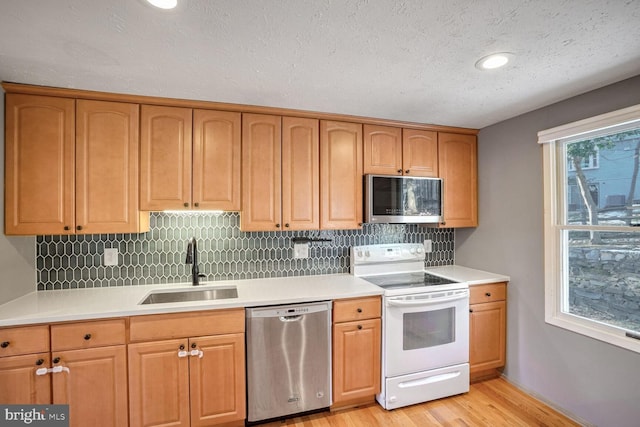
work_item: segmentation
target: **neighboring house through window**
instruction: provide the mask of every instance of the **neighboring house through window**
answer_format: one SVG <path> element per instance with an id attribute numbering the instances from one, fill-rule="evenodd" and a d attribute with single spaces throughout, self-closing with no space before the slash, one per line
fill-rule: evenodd
<path id="1" fill-rule="evenodd" d="M 545 301 L 545 321 L 551 324 L 632 350 L 640 353 L 640 243 L 640 185 L 637 185 L 640 166 L 640 105 L 539 132 L 539 142 L 543 144 L 544 164 Z"/>

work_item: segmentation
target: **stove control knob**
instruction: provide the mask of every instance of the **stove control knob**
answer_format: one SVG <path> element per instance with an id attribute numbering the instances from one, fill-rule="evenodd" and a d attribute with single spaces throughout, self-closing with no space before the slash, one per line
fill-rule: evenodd
<path id="1" fill-rule="evenodd" d="M 362 252 L 361 250 L 357 250 L 355 253 L 356 258 L 362 258 Z"/>
<path id="2" fill-rule="evenodd" d="M 365 257 L 370 257 L 370 253 L 367 249 L 364 254 Z"/>
<path id="3" fill-rule="evenodd" d="M 410 254 L 414 254 L 416 253 L 416 249 L 415 247 L 411 247 L 410 250 Z"/>
<path id="4" fill-rule="evenodd" d="M 417 253 L 419 254 L 423 253 L 423 248 L 422 246 L 418 246 L 417 249 Z"/>

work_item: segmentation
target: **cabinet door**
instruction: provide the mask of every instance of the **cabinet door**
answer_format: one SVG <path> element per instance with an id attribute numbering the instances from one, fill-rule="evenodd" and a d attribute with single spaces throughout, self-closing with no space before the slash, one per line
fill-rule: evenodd
<path id="1" fill-rule="evenodd" d="M 344 402 L 375 395 L 380 389 L 381 319 L 374 319 L 333 324 L 333 404 L 338 405 Z"/>
<path id="2" fill-rule="evenodd" d="M 391 127 L 365 124 L 363 130 L 363 144 L 364 162 L 363 166 L 364 174 L 403 175 L 403 146 L 402 129 Z"/>
<path id="3" fill-rule="evenodd" d="M 195 208 L 211 210 L 239 211 L 241 202 L 240 190 L 241 158 L 241 113 L 210 110 L 193 110 L 193 117 L 194 123 L 192 189 L 193 204 Z"/>
<path id="4" fill-rule="evenodd" d="M 319 197 L 320 190 L 319 181 L 319 121 L 314 119 L 283 117 L 282 154 L 282 220 L 285 230 L 303 230 L 318 229 L 320 216 Z"/>
<path id="5" fill-rule="evenodd" d="M 5 235 L 33 235 L 73 233 L 75 228 L 74 215 L 74 170 L 75 148 L 74 111 L 75 101 L 71 99 L 17 94 L 6 94 L 5 153 Z"/>
<path id="6" fill-rule="evenodd" d="M 190 348 L 202 351 L 202 357 L 196 356 L 190 357 L 190 373 L 191 427 L 206 426 L 242 420 L 245 418 L 245 365 L 244 334 L 229 334 L 223 335 L 194 338 L 189 340 Z"/>
<path id="7" fill-rule="evenodd" d="M 244 231 L 274 231 L 281 228 L 281 116 L 250 114 L 242 114 L 242 177 L 242 213 L 240 219 L 240 229 Z"/>
<path id="8" fill-rule="evenodd" d="M 179 357 L 180 346 L 187 351 L 187 339 L 133 344 L 128 346 L 129 375 L 130 423 L 131 427 L 172 426 L 190 426 L 189 401 L 189 356 Z"/>
<path id="9" fill-rule="evenodd" d="M 438 140 L 439 176 L 443 178 L 444 194 L 444 226 L 449 228 L 458 227 L 474 227 L 478 225 L 477 202 L 477 164 L 476 137 L 472 135 L 467 135 L 443 133 L 438 133 Z"/>
<path id="10" fill-rule="evenodd" d="M 117 346 L 65 351 L 53 353 L 53 361 L 60 360 L 53 365 L 67 367 L 70 371 L 51 374 L 53 383 L 53 404 L 69 404 L 70 427 L 95 426 L 108 426 L 116 427 L 128 425 L 128 418 L 126 349 L 124 345 Z"/>
<path id="11" fill-rule="evenodd" d="M 321 229 L 351 229 L 360 228 L 362 224 L 363 163 L 362 148 L 362 124 L 331 121 L 321 121 L 320 142 L 320 160 L 321 170 L 320 174 L 321 190 Z"/>
<path id="12" fill-rule="evenodd" d="M 403 167 L 405 175 L 427 177 L 438 177 L 438 145 L 437 132 L 409 129 L 403 129 Z"/>
<path id="13" fill-rule="evenodd" d="M 141 225 L 138 203 L 139 104 L 82 100 L 77 100 L 76 109 L 76 233 L 90 234 L 113 233 L 131 233 L 140 231 Z"/>
<path id="14" fill-rule="evenodd" d="M 506 305 L 505 301 L 494 302 L 470 305 L 470 372 L 476 372 L 505 366 L 506 344 Z"/>
<path id="15" fill-rule="evenodd" d="M 158 210 L 182 209 L 191 208 L 192 123 L 192 110 L 185 108 L 141 105 L 140 172 L 140 209 L 149 211 Z"/>
<path id="16" fill-rule="evenodd" d="M 0 404 L 51 404 L 51 374 L 40 375 L 36 375 L 37 368 L 46 368 L 50 367 L 50 357 L 48 352 L 44 353 L 0 358 Z"/>

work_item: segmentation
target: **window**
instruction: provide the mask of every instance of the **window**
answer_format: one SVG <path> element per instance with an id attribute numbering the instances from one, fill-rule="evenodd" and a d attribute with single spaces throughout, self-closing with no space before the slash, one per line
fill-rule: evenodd
<path id="1" fill-rule="evenodd" d="M 577 166 L 582 170 L 593 169 L 598 168 L 599 160 L 599 148 L 596 144 L 593 151 L 589 153 L 585 156 L 580 157 L 579 159 L 573 156 L 568 156 L 567 160 L 569 171 L 576 171 Z M 575 164 L 578 163 L 578 166 Z"/>
<path id="2" fill-rule="evenodd" d="M 539 142 L 543 144 L 544 159 L 545 285 L 545 319 L 548 323 L 632 350 L 640 351 L 640 105 L 578 122 L 539 132 Z"/>

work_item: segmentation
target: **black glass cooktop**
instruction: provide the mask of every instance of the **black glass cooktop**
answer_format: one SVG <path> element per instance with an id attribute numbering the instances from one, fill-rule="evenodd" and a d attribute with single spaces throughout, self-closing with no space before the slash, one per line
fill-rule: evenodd
<path id="1" fill-rule="evenodd" d="M 361 277 L 361 278 L 385 289 L 399 289 L 433 286 L 455 283 L 455 281 L 430 274 L 422 272 L 414 272 L 412 273 L 403 273 L 369 276 Z"/>

